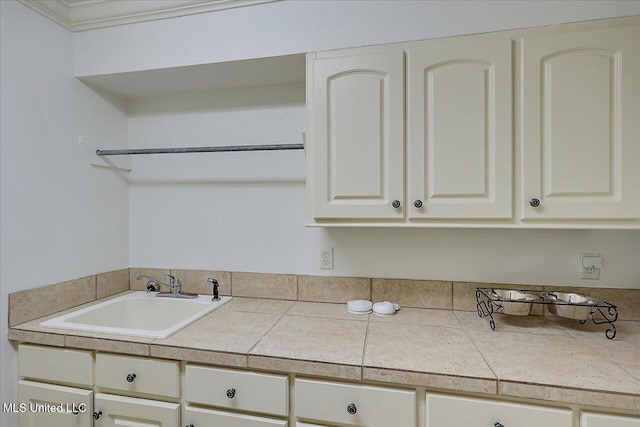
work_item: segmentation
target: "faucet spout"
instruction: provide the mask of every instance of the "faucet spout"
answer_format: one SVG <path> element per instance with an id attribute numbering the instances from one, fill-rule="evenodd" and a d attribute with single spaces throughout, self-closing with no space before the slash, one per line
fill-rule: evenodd
<path id="1" fill-rule="evenodd" d="M 159 293 L 155 296 L 162 297 L 187 298 L 197 298 L 198 295 L 181 291 L 181 285 L 179 280 L 174 276 L 169 274 L 168 277 L 170 277 L 170 284 L 163 282 L 153 277 L 146 275 L 142 274 L 138 274 L 136 277 L 137 280 L 142 280 L 143 278 L 150 279 L 147 283 L 147 292 L 153 291 Z M 159 292 L 161 286 L 167 287 L 169 290 L 169 292 Z"/>

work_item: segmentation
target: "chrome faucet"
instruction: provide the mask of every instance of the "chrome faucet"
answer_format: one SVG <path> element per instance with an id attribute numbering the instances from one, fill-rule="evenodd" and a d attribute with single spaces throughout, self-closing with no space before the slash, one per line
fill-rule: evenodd
<path id="1" fill-rule="evenodd" d="M 182 292 L 180 282 L 174 275 L 167 275 L 171 279 L 169 284 L 163 282 L 148 275 L 138 274 L 136 277 L 137 280 L 141 280 L 145 278 L 151 279 L 147 283 L 147 292 L 158 292 L 155 296 L 160 297 L 187 298 L 191 299 L 198 298 L 198 294 L 192 293 Z M 162 286 L 169 288 L 170 292 L 159 292 L 161 287 Z"/>

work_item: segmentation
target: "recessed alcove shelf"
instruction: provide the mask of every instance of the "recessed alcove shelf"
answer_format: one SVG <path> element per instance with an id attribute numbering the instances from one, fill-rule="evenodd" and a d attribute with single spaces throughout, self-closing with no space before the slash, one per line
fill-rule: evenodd
<path id="1" fill-rule="evenodd" d="M 305 54 L 300 54 L 206 64 L 108 74 L 75 76 L 80 80 L 91 86 L 108 91 L 124 98 L 134 98 L 168 94 L 248 87 L 253 87 L 300 83 L 305 83 Z"/>

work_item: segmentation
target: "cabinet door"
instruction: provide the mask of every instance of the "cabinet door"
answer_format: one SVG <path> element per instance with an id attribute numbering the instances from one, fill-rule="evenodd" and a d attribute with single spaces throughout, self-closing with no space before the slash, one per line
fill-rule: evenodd
<path id="1" fill-rule="evenodd" d="M 315 380 L 295 379 L 295 413 L 297 417 L 320 422 L 321 424 L 378 427 L 416 427 L 416 411 L 415 390 L 400 390 L 391 388 L 356 385 Z"/>
<path id="2" fill-rule="evenodd" d="M 640 217 L 640 79 L 640 25 L 529 38 L 522 40 L 522 108 L 521 112 L 523 148 L 523 219 L 631 219 Z M 540 199 L 540 207 L 534 207 L 531 198 Z"/>
<path id="3" fill-rule="evenodd" d="M 180 405 L 175 403 L 169 403 L 143 399 L 104 394 L 100 393 L 95 396 L 94 412 L 102 411 L 94 425 L 96 427 L 114 427 L 118 426 L 137 427 L 175 427 L 179 425 L 180 409 Z"/>
<path id="4" fill-rule="evenodd" d="M 512 78 L 511 39 L 481 43 L 468 43 L 463 45 L 438 48 L 416 48 L 408 51 L 408 196 L 407 207 L 409 219 L 432 218 L 512 218 Z"/>
<path id="5" fill-rule="evenodd" d="M 619 416 L 590 413 L 582 413 L 580 420 L 580 427 L 640 427 L 640 417 Z"/>
<path id="6" fill-rule="evenodd" d="M 543 426 L 562 427 L 573 427 L 573 411 L 530 405 L 518 404 L 435 394 L 428 394 L 426 410 L 427 416 L 427 427 L 491 427 L 498 425 L 524 427 L 539 427 Z"/>
<path id="7" fill-rule="evenodd" d="M 312 180 L 311 187 L 313 194 L 313 217 L 321 218 L 404 219 L 403 207 L 393 208 L 393 201 L 397 200 L 403 205 L 404 191 L 404 65 L 402 52 L 382 54 L 320 59 L 313 61 L 313 97 L 310 140 L 312 157 L 309 174 Z"/>
<path id="8" fill-rule="evenodd" d="M 25 404 L 24 408 L 19 408 L 18 421 L 18 427 L 90 427 L 92 423 L 92 391 L 22 380 L 18 384 L 18 401 Z M 56 408 L 56 413 L 46 409 L 52 407 Z M 57 411 L 59 407 L 63 412 Z"/>
<path id="9" fill-rule="evenodd" d="M 253 416 L 235 413 L 192 407 L 188 405 L 185 407 L 184 424 L 188 426 L 199 427 L 288 427 L 288 421 Z"/>

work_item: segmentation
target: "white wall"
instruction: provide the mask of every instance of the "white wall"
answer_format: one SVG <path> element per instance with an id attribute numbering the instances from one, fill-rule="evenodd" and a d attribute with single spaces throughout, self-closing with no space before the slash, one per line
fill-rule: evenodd
<path id="1" fill-rule="evenodd" d="M 304 227 L 305 217 L 304 156 L 301 152 L 134 156 L 130 192 L 130 246 L 132 266 L 247 271 L 325 275 L 366 276 L 537 284 L 620 287 L 640 287 L 640 231 L 592 231 L 588 230 L 324 229 Z M 304 87 L 299 85 L 269 87 L 143 98 L 130 101 L 130 144 L 140 147 L 299 142 L 304 122 Z M 579 279 L 581 252 L 599 253 L 605 258 L 600 281 L 591 281 Z M 335 271 L 319 270 L 319 249 L 325 246 L 335 247 Z"/>
<path id="2" fill-rule="evenodd" d="M 109 171 L 89 166 L 76 141 L 78 135 L 127 141 L 127 123 L 125 106 L 121 100 L 100 96 L 73 77 L 72 37 L 69 32 L 17 2 L 0 0 L 1 79 L 0 186 L 1 259 L 0 264 L 0 350 L 1 402 L 16 402 L 16 373 L 15 352 L 7 338 L 7 305 L 9 293 L 128 266 L 128 209 L 127 184 Z M 2 413 L 0 425 L 7 426 L 17 425 L 14 415 Z"/>
<path id="3" fill-rule="evenodd" d="M 640 1 L 415 1 L 305 0 L 301 1 L 284 1 L 172 19 L 80 32 L 74 35 L 75 72 L 79 76 L 172 67 L 305 52 L 493 31 L 640 14 Z"/>

